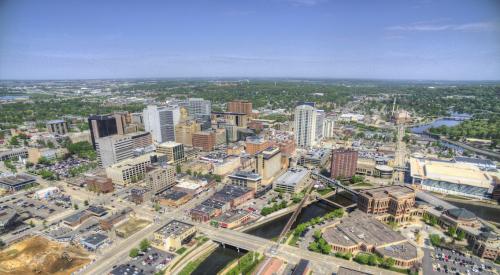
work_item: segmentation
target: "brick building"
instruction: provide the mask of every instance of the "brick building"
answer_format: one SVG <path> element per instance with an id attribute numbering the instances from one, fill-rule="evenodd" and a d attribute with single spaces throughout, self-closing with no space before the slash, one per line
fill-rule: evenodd
<path id="1" fill-rule="evenodd" d="M 337 149 L 332 151 L 331 172 L 331 178 L 339 179 L 343 179 L 350 178 L 355 175 L 356 171 L 358 155 L 357 151 L 350 149 Z"/>
<path id="2" fill-rule="evenodd" d="M 192 136 L 192 141 L 193 147 L 198 148 L 202 148 L 200 149 L 207 152 L 215 150 L 214 149 L 216 137 L 214 132 L 210 131 L 203 131 L 195 133 Z"/>

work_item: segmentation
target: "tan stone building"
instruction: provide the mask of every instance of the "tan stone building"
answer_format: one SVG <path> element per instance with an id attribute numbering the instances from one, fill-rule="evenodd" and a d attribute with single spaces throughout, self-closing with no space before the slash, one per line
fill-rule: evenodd
<path id="1" fill-rule="evenodd" d="M 176 184 L 175 170 L 175 166 L 171 165 L 153 165 L 146 167 L 146 174 L 145 176 L 146 188 L 155 194 L 160 193 L 172 187 Z"/>
<path id="2" fill-rule="evenodd" d="M 182 122 L 175 126 L 175 136 L 176 142 L 181 143 L 188 146 L 192 146 L 192 144 L 193 134 L 201 131 L 201 126 L 199 123 L 192 121 L 185 121 L 187 122 Z"/>
<path id="3" fill-rule="evenodd" d="M 402 222 L 409 221 L 414 216 L 421 216 L 423 212 L 419 209 L 414 207 L 415 205 L 415 198 L 416 194 L 414 189 L 412 188 L 401 185 L 395 185 L 391 186 L 366 189 L 359 192 L 358 201 L 358 209 L 368 214 L 378 215 L 381 220 L 389 221 Z"/>
<path id="4" fill-rule="evenodd" d="M 265 186 L 272 181 L 276 176 L 278 176 L 281 171 L 282 166 L 281 159 L 281 153 L 278 147 L 270 147 L 255 155 L 255 172 L 259 174 L 262 178 L 262 182 Z"/>

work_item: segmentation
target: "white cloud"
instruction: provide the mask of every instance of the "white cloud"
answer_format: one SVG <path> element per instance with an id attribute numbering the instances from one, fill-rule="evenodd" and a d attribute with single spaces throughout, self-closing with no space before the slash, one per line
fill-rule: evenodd
<path id="1" fill-rule="evenodd" d="M 400 25 L 387 27 L 386 29 L 390 31 L 403 31 L 426 32 L 449 31 L 462 31 L 466 32 L 468 31 L 472 32 L 487 31 L 493 31 L 499 29 L 499 25 L 497 23 L 484 21 L 486 22 L 474 22 L 462 24 L 437 24 L 425 23 L 419 22 L 406 25 Z"/>

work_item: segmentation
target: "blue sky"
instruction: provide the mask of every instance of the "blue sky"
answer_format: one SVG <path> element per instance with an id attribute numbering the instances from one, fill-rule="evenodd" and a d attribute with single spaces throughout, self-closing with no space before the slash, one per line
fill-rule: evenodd
<path id="1" fill-rule="evenodd" d="M 69 0 L 51 1 L 0 0 L 0 79 L 69 79 L 92 78 L 169 77 L 297 77 L 468 80 L 500 80 L 500 1 L 473 0 L 413 1 L 408 0 L 380 1 L 289 0 L 133 1 Z"/>

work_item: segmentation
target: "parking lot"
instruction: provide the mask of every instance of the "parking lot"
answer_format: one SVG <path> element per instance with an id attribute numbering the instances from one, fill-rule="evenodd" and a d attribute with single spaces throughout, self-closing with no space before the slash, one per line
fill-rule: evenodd
<path id="1" fill-rule="evenodd" d="M 129 261 L 125 264 L 126 266 L 139 271 L 143 274 L 154 274 L 159 271 L 164 269 L 172 260 L 175 256 L 175 255 L 155 248 L 151 247 L 145 252 L 140 252 L 139 256 Z M 113 266 L 114 269 L 119 266 Z"/>
<path id="2" fill-rule="evenodd" d="M 427 249 L 425 250 L 424 265 L 424 274 L 498 274 L 500 270 L 490 261 L 478 258 L 479 257 L 464 254 L 460 252 L 438 248 L 433 249 L 435 250 Z"/>
<path id="3" fill-rule="evenodd" d="M 0 200 L 0 207 L 5 208 L 10 208 L 14 209 L 19 213 L 28 212 L 32 217 L 37 219 L 44 220 L 48 218 L 49 216 L 53 216 L 64 211 L 69 207 L 65 206 L 58 206 L 56 201 L 52 200 L 45 201 L 43 200 L 32 199 L 25 195 L 26 196 L 18 196 L 3 200 Z"/>

